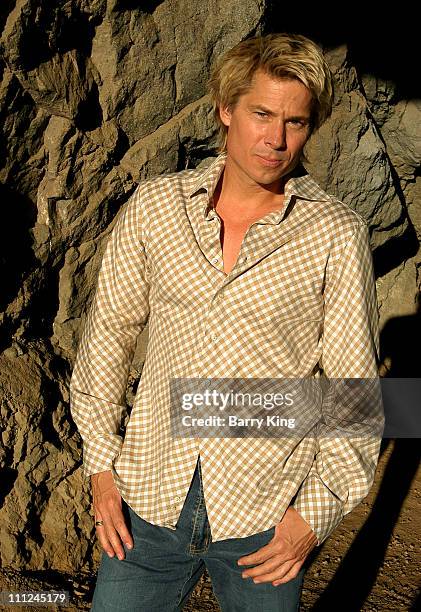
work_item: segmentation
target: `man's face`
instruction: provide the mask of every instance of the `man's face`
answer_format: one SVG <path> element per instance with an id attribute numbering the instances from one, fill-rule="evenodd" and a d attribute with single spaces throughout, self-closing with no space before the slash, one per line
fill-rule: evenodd
<path id="1" fill-rule="evenodd" d="M 276 191 L 282 190 L 280 179 L 290 173 L 299 162 L 302 150 L 310 135 L 310 124 L 312 105 L 312 94 L 299 80 L 274 78 L 261 71 L 257 71 L 254 76 L 252 86 L 248 92 L 240 97 L 233 109 L 220 109 L 221 121 L 228 127 L 227 142 L 227 162 L 236 173 L 239 179 L 248 184 L 259 184 Z"/>

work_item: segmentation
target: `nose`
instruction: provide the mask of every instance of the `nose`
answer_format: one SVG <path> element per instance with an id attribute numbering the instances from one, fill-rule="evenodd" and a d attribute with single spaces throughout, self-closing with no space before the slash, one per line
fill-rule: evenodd
<path id="1" fill-rule="evenodd" d="M 286 149 L 286 131 L 285 127 L 283 123 L 279 123 L 273 122 L 270 126 L 269 124 L 267 131 L 265 139 L 265 144 L 269 146 L 274 149 Z"/>

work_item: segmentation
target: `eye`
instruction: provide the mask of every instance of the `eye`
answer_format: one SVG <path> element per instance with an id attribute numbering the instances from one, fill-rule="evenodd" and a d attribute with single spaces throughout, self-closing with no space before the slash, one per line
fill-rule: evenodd
<path id="1" fill-rule="evenodd" d="M 287 121 L 295 127 L 306 127 L 307 123 L 304 121 L 300 119 L 289 119 L 291 120 Z"/>
<path id="2" fill-rule="evenodd" d="M 259 117 L 264 118 L 268 117 L 268 114 L 266 112 L 262 111 L 255 111 L 255 114 Z"/>

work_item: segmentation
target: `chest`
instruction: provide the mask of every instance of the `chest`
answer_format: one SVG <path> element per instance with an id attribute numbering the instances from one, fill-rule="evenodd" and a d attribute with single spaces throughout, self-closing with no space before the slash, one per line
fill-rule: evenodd
<path id="1" fill-rule="evenodd" d="M 252 222 L 239 224 L 223 222 L 221 225 L 221 230 L 220 237 L 223 256 L 223 268 L 225 273 L 228 274 L 235 264 L 238 258 L 244 238 Z"/>
<path id="2" fill-rule="evenodd" d="M 236 262 L 240 253 L 243 241 L 250 227 L 257 221 L 263 217 L 268 213 L 273 211 L 273 207 L 263 208 L 257 213 L 242 218 L 230 209 L 225 209 L 221 206 L 217 207 L 217 211 L 221 220 L 221 226 L 220 239 L 223 257 L 223 269 L 225 274 L 229 274 Z"/>
<path id="3" fill-rule="evenodd" d="M 250 228 L 255 222 L 264 217 L 267 212 L 271 212 L 271 210 L 266 210 L 247 219 L 239 219 L 234 216 L 219 213 L 221 220 L 221 224 L 220 239 L 223 257 L 223 269 L 225 274 L 229 274 L 236 262 L 240 253 L 242 244 L 247 233 Z"/>
<path id="4" fill-rule="evenodd" d="M 307 224 L 301 221 L 304 215 L 300 215 L 299 227 L 284 241 L 289 228 L 273 224 L 259 224 L 260 217 L 244 219 L 230 219 L 218 212 L 221 222 L 208 220 L 200 225 L 200 231 L 195 232 L 189 218 L 182 216 L 179 228 L 168 227 L 163 223 L 156 223 L 149 233 L 146 247 L 149 265 L 151 289 L 150 299 L 152 311 L 165 317 L 172 315 L 188 316 L 193 312 L 197 313 L 209 303 L 217 288 L 226 283 L 220 272 L 230 273 L 239 259 L 241 273 L 232 277 L 224 291 L 224 307 L 229 308 L 229 295 L 244 315 L 250 310 L 250 316 L 273 317 L 276 311 L 284 316 L 296 316 L 297 309 L 316 318 L 320 317 L 321 297 L 326 263 L 329 252 L 329 241 L 319 240 L 320 231 L 313 222 Z M 256 310 L 256 299 L 260 306 Z"/>

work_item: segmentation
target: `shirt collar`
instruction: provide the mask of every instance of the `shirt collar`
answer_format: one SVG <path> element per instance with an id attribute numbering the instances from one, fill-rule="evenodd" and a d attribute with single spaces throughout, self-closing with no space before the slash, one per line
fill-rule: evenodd
<path id="1" fill-rule="evenodd" d="M 199 176 L 197 180 L 193 185 L 192 189 L 189 191 L 188 196 L 191 197 L 198 192 L 203 190 L 207 191 L 209 195 L 213 194 L 219 179 L 225 167 L 226 153 L 221 153 Z"/>
<path id="2" fill-rule="evenodd" d="M 271 223 L 279 223 L 284 216 L 290 202 L 293 197 L 303 200 L 316 201 L 328 201 L 332 198 L 324 191 L 319 186 L 309 174 L 304 167 L 300 164 L 292 173 L 285 186 L 285 197 L 282 209 L 269 213 L 265 218 Z M 199 193 L 204 192 L 208 194 L 203 210 L 204 216 L 208 219 L 216 214 L 213 210 L 211 197 L 214 192 L 221 175 L 224 169 L 226 160 L 226 152 L 219 155 L 199 176 L 197 180 L 187 195 L 191 198 Z"/>

